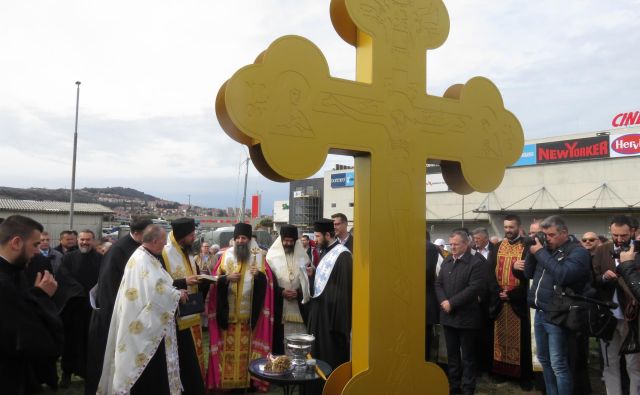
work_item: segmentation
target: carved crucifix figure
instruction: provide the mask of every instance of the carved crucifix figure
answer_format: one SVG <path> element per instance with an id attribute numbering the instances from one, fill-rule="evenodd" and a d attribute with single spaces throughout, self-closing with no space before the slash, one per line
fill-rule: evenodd
<path id="1" fill-rule="evenodd" d="M 448 14 L 441 0 L 332 0 L 331 17 L 337 33 L 356 48 L 356 82 L 331 77 L 325 58 L 315 45 L 302 37 L 288 36 L 278 39 L 250 65 L 241 69 L 221 87 L 216 102 L 216 111 L 222 127 L 232 138 L 248 146 L 255 165 L 262 174 L 278 182 L 306 178 L 320 170 L 329 152 L 354 155 L 356 172 L 354 215 L 358 235 L 354 241 L 354 260 L 352 361 L 336 369 L 327 382 L 324 393 L 362 394 L 377 393 L 447 393 L 446 378 L 437 366 L 424 362 L 425 320 L 425 161 L 440 161 L 445 181 L 457 193 L 488 192 L 500 185 L 506 167 L 519 159 L 524 142 L 522 128 L 514 115 L 505 109 L 500 93 L 490 81 L 481 77 L 450 87 L 441 98 L 426 94 L 426 50 L 436 48 L 445 42 L 449 27 Z"/>

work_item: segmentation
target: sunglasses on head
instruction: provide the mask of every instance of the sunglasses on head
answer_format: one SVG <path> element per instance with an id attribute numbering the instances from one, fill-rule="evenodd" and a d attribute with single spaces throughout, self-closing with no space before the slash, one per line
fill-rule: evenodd
<path id="1" fill-rule="evenodd" d="M 582 242 L 594 242 L 598 239 L 592 238 L 584 238 L 583 237 Z"/>

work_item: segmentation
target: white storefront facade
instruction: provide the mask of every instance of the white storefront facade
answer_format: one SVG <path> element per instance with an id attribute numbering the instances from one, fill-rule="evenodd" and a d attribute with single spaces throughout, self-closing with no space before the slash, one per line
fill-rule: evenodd
<path id="1" fill-rule="evenodd" d="M 463 196 L 449 191 L 437 166 L 427 166 L 426 187 L 426 219 L 433 238 L 446 237 L 451 229 L 462 226 L 472 229 L 479 226 L 487 227 L 492 235 L 502 235 L 502 219 L 507 212 L 520 215 L 526 228 L 532 220 L 558 213 L 567 220 L 571 232 L 580 235 L 588 230 L 608 236 L 608 221 L 612 215 L 621 214 L 640 215 L 640 127 L 629 121 L 632 116 L 626 116 L 629 126 L 603 131 L 563 136 L 527 141 L 521 159 L 506 171 L 502 184 L 492 193 L 473 193 Z M 356 175 L 352 169 L 326 172 L 324 178 L 324 216 L 328 217 L 335 212 L 341 212 L 347 215 L 352 226 L 353 216 L 353 181 Z"/>

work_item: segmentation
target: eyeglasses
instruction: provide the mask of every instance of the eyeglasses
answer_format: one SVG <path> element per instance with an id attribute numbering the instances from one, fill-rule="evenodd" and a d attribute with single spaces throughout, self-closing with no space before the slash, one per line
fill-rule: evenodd
<path id="1" fill-rule="evenodd" d="M 582 242 L 594 242 L 598 239 L 592 238 L 584 238 L 583 237 Z"/>

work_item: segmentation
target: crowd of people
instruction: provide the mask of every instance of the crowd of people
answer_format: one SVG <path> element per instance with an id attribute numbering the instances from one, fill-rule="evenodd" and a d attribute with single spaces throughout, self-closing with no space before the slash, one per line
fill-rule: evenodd
<path id="1" fill-rule="evenodd" d="M 474 394 L 477 377 L 486 374 L 495 381 L 515 380 L 526 392 L 535 388 L 549 395 L 581 395 L 591 393 L 589 373 L 589 337 L 595 337 L 599 343 L 601 378 L 608 394 L 640 394 L 640 346 L 638 340 L 638 309 L 640 297 L 640 278 L 635 240 L 640 240 L 639 224 L 633 217 L 625 215 L 614 216 L 609 223 L 610 239 L 588 231 L 580 239 L 571 234 L 564 219 L 556 215 L 532 222 L 527 233 L 518 215 L 505 215 L 503 223 L 504 234 L 493 239 L 485 228 L 453 230 L 447 244 L 442 238 L 431 243 L 428 231 L 426 254 L 427 312 L 426 359 L 446 365 L 451 394 Z M 444 337 L 445 356 L 439 352 L 440 334 Z M 595 330 L 596 318 L 601 318 L 602 325 Z"/>
<path id="2" fill-rule="evenodd" d="M 312 355 L 335 368 L 350 359 L 353 266 L 352 255 L 353 237 L 345 215 L 339 213 L 315 223 L 313 241 L 292 225 L 282 225 L 276 240 L 266 248 L 257 244 L 250 224 L 236 223 L 230 247 L 221 248 L 203 241 L 195 254 L 196 224 L 190 217 L 173 220 L 170 232 L 144 218 L 133 218 L 129 233 L 115 242 L 99 241 L 91 230 L 61 232 L 59 246 L 51 248 L 51 236 L 32 218 L 14 215 L 0 223 L 0 312 L 5 318 L 0 325 L 0 386 L 9 394 L 36 393 L 44 383 L 53 389 L 68 387 L 74 375 L 84 379 L 85 394 L 204 394 L 239 389 L 267 392 L 268 384 L 249 375 L 248 366 L 253 359 L 285 353 L 284 338 L 295 333 L 314 334 Z M 518 215 L 505 215 L 502 235 L 491 237 L 486 228 L 452 230 L 448 239 L 431 242 L 427 231 L 426 262 L 426 360 L 442 364 L 447 369 L 451 394 L 474 394 L 478 375 L 486 374 L 496 381 L 515 380 L 525 390 L 536 388 L 549 395 L 590 394 L 589 370 L 589 336 L 598 338 L 602 378 L 609 394 L 640 394 L 640 349 L 638 319 L 640 292 L 640 264 L 634 240 L 640 240 L 639 223 L 625 214 L 611 218 L 608 238 L 589 231 L 577 239 L 559 215 L 532 222 L 527 233 Z M 557 304 L 567 295 L 605 306 L 610 330 L 593 333 L 593 328 L 575 327 L 566 322 L 568 314 Z M 322 393 L 322 380 L 305 388 L 308 394 Z"/>
<path id="3" fill-rule="evenodd" d="M 130 233 L 114 242 L 96 239 L 94 232 L 89 230 L 62 232 L 59 247 L 51 248 L 51 238 L 42 225 L 29 217 L 14 215 L 0 223 L 0 310 L 5 319 L 0 326 L 0 387 L 9 394 L 37 393 L 45 383 L 53 389 L 68 388 L 74 375 L 84 379 L 85 394 L 202 394 L 249 388 L 261 392 L 268 391 L 268 384 L 249 376 L 248 365 L 254 359 L 284 352 L 284 337 L 297 333 L 311 333 L 316 338 L 310 354 L 335 368 L 350 359 L 352 267 L 352 237 L 347 230 L 347 216 L 339 214 L 315 223 L 313 242 L 293 225 L 283 225 L 277 238 L 267 250 L 262 249 L 253 237 L 251 224 L 235 224 L 231 246 L 223 248 L 203 242 L 198 253 L 191 253 L 197 236 L 194 218 L 180 218 L 171 222 L 171 233 L 145 218 L 134 218 L 130 225 Z M 322 381 L 308 385 L 307 394 L 321 394 L 323 385 Z M 58 363 L 63 375 L 58 378 Z"/>

